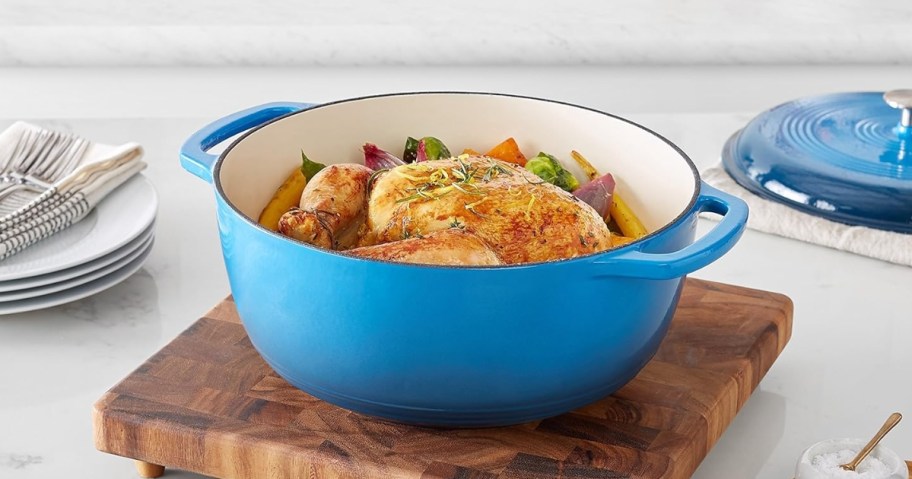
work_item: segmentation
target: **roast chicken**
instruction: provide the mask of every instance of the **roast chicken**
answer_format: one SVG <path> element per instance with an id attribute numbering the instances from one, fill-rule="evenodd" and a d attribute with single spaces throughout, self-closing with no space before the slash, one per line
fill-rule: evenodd
<path id="1" fill-rule="evenodd" d="M 512 164 L 486 157 L 462 155 L 454 158 L 401 165 L 386 171 L 374 172 L 361 165 L 341 164 L 328 166 L 315 175 L 304 189 L 299 206 L 285 213 L 279 221 L 279 232 L 307 243 L 368 258 L 414 263 L 456 265 L 482 265 L 515 264 L 570 258 L 605 250 L 612 246 L 611 233 L 602 217 L 594 209 L 571 194 Z"/>

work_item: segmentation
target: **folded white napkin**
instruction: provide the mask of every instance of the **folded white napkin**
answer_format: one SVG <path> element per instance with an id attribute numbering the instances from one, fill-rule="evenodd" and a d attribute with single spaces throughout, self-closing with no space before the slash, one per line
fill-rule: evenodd
<path id="1" fill-rule="evenodd" d="M 702 179 L 714 187 L 739 197 L 747 202 L 750 209 L 750 214 L 747 227 L 753 229 L 878 259 L 912 267 L 912 234 L 897 233 L 860 226 L 853 226 L 831 221 L 799 211 L 782 204 L 764 199 L 750 192 L 736 183 L 727 173 L 720 163 L 700 173 Z"/>
<path id="2" fill-rule="evenodd" d="M 73 170 L 55 181 L 51 188 L 39 194 L 28 192 L 18 192 L 0 201 L 0 260 L 7 257 L 80 221 L 109 193 L 144 168 L 147 164 L 141 161 L 143 150 L 138 144 L 132 143 L 117 146 L 89 143 L 83 156 L 77 161 Z M 9 159 L 20 138 L 28 131 L 37 131 L 41 128 L 18 121 L 0 135 L 0 165 Z"/>

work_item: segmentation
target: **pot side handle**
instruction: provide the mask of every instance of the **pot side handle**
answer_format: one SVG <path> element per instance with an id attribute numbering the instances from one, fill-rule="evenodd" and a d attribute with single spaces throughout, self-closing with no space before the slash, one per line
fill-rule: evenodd
<path id="1" fill-rule="evenodd" d="M 185 170 L 210 183 L 212 182 L 212 167 L 218 156 L 207 153 L 212 147 L 233 136 L 284 115 L 312 107 L 314 104 L 291 102 L 274 102 L 257 106 L 234 113 L 217 120 L 205 126 L 188 138 L 181 147 L 180 156 L 181 165 Z"/>
<path id="2" fill-rule="evenodd" d="M 635 249 L 595 262 L 599 267 L 600 273 L 607 276 L 663 280 L 682 277 L 712 263 L 730 250 L 742 235 L 748 218 L 748 206 L 743 200 L 701 182 L 700 193 L 695 207 L 698 212 L 707 212 L 719 214 L 723 217 L 713 229 L 686 247 L 671 253 L 645 253 Z"/>

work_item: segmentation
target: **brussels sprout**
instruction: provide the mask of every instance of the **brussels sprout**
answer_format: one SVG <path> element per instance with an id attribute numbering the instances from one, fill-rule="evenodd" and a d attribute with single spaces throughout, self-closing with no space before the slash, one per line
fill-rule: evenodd
<path id="1" fill-rule="evenodd" d="M 528 160 L 525 165 L 525 168 L 539 177 L 543 180 L 570 192 L 579 187 L 579 183 L 572 173 L 562 167 L 561 163 L 554 157 L 543 152 L 539 152 L 537 156 Z"/>
<path id="2" fill-rule="evenodd" d="M 409 136 L 406 141 L 403 157 L 403 161 L 407 163 L 418 162 L 430 160 L 446 159 L 452 156 L 448 148 L 444 145 L 442 141 L 434 137 L 425 137 L 419 140 Z M 420 154 L 419 146 L 422 142 L 424 146 L 424 155 Z"/>
<path id="3" fill-rule="evenodd" d="M 434 137 L 425 137 L 421 140 L 424 141 L 427 158 L 429 160 L 447 159 L 452 156 L 448 148 L 444 145 L 442 141 Z"/>
<path id="4" fill-rule="evenodd" d="M 416 157 L 419 140 L 412 137 L 408 137 L 406 141 L 402 158 L 405 163 L 411 163 L 415 161 Z"/>

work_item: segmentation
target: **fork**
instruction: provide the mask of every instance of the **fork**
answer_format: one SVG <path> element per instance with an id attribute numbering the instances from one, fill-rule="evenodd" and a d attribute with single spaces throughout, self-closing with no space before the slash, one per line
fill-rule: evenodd
<path id="1" fill-rule="evenodd" d="M 0 186 L 0 201 L 18 190 L 27 189 L 39 193 L 48 189 L 52 183 L 71 171 L 82 157 L 89 146 L 89 142 L 75 135 L 45 130 L 35 132 L 31 130 L 25 132 L 20 139 L 0 178 L 0 182 L 7 183 Z"/>

